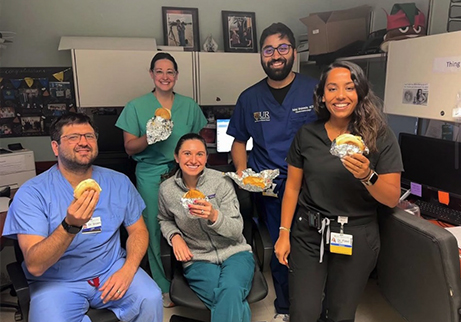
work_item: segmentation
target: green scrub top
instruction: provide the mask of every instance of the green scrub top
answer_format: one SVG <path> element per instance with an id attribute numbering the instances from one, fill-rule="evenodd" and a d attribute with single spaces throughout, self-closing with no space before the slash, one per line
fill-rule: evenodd
<path id="1" fill-rule="evenodd" d="M 197 133 L 206 125 L 207 121 L 199 105 L 191 98 L 175 93 L 173 105 L 171 110 L 173 125 L 173 129 L 171 134 L 167 140 L 150 145 L 143 151 L 133 156 L 133 159 L 140 163 L 144 162 L 153 165 L 160 165 L 169 163 L 174 160 L 174 149 L 180 137 L 191 132 Z M 155 115 L 155 110 L 162 107 L 152 92 L 135 99 L 129 102 L 122 111 L 115 125 L 124 131 L 134 135 L 140 137 L 146 134 L 146 124 Z"/>

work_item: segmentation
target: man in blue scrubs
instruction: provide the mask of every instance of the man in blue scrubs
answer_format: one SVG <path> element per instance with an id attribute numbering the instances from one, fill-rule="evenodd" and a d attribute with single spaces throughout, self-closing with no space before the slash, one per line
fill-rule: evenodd
<path id="1" fill-rule="evenodd" d="M 97 133 L 88 116 L 83 114 L 69 113 L 55 120 L 50 127 L 51 144 L 58 163 L 45 172 L 25 183 L 16 193 L 8 213 L 3 234 L 8 237 L 17 238 L 24 257 L 23 269 L 29 282 L 31 299 L 29 317 L 30 322 L 66 321 L 77 322 L 90 322 L 89 317 L 85 315 L 89 307 L 110 309 L 121 321 L 140 322 L 163 322 L 162 296 L 159 287 L 139 266 L 148 246 L 148 233 L 142 217 L 145 204 L 127 176 L 112 170 L 92 165 L 98 154 Z M 91 178 L 97 181 L 102 191 L 86 190 L 78 199 L 74 199 L 74 189 L 81 181 Z M 120 225 L 125 225 L 128 235 L 125 252 L 120 243 Z"/>
<path id="2" fill-rule="evenodd" d="M 278 240 L 281 214 L 281 206 L 287 175 L 287 164 L 285 160 L 292 141 L 299 128 L 304 124 L 317 120 L 313 107 L 313 95 L 317 80 L 291 71 L 296 57 L 296 47 L 294 35 L 288 27 L 281 23 L 274 23 L 263 31 L 260 40 L 261 64 L 268 77 L 247 89 L 240 95 L 230 122 L 227 134 L 234 137 L 231 153 L 236 170 L 239 174 L 248 167 L 257 172 L 267 169 L 280 169 L 280 175 L 275 179 L 272 188 L 267 192 L 255 194 L 255 199 L 269 230 L 273 244 Z M 276 313 L 272 321 L 289 321 L 288 269 L 273 256 L 271 263 L 271 269 L 276 296 L 274 303 Z M 246 142 L 251 136 L 254 140 L 253 148 L 247 160 Z"/>

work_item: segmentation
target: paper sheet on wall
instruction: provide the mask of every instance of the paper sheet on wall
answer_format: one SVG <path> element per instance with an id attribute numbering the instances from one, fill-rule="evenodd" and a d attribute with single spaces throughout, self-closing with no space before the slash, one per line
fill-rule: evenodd
<path id="1" fill-rule="evenodd" d="M 438 120 L 430 120 L 426 131 L 425 136 L 436 138 L 440 138 L 439 139 L 443 138 L 443 134 L 444 130 L 448 127 L 452 130 L 452 136 L 451 140 L 456 140 L 461 143 L 461 138 L 459 125 L 455 124 L 453 124 Z"/>
<path id="2" fill-rule="evenodd" d="M 460 248 L 461 250 L 461 226 L 458 226 L 454 227 L 446 227 L 445 229 L 454 235 L 456 239 L 458 244 L 458 248 Z"/>

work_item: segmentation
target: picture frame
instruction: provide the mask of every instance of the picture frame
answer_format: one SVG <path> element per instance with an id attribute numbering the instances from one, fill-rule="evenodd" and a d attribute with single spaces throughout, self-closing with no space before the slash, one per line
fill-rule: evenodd
<path id="1" fill-rule="evenodd" d="M 163 27 L 164 41 L 164 45 L 169 46 L 183 46 L 185 51 L 199 51 L 200 46 L 199 31 L 198 8 L 163 7 L 162 8 Z"/>
<path id="2" fill-rule="evenodd" d="M 249 12 L 227 11 L 222 11 L 223 32 L 224 38 L 224 46 L 225 52 L 251 52 L 258 53 L 258 46 L 256 32 L 255 12 Z"/>

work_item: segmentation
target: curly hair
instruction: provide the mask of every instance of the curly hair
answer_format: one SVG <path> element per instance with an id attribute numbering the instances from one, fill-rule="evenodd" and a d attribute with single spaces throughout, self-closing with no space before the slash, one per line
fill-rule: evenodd
<path id="1" fill-rule="evenodd" d="M 358 98 L 358 103 L 352 114 L 348 127 L 348 131 L 355 135 L 360 135 L 363 139 L 370 151 L 377 151 L 376 141 L 379 136 L 384 135 L 387 123 L 381 110 L 382 106 L 381 101 L 374 93 L 371 89 L 370 84 L 363 71 L 358 65 L 348 61 L 335 61 L 328 66 L 322 73 L 318 84 L 314 92 L 314 108 L 319 120 L 323 120 L 327 121 L 330 117 L 330 113 L 322 100 L 325 92 L 325 87 L 327 78 L 331 70 L 335 68 L 345 68 L 349 70 L 351 74 L 351 78 L 354 83 Z"/>

